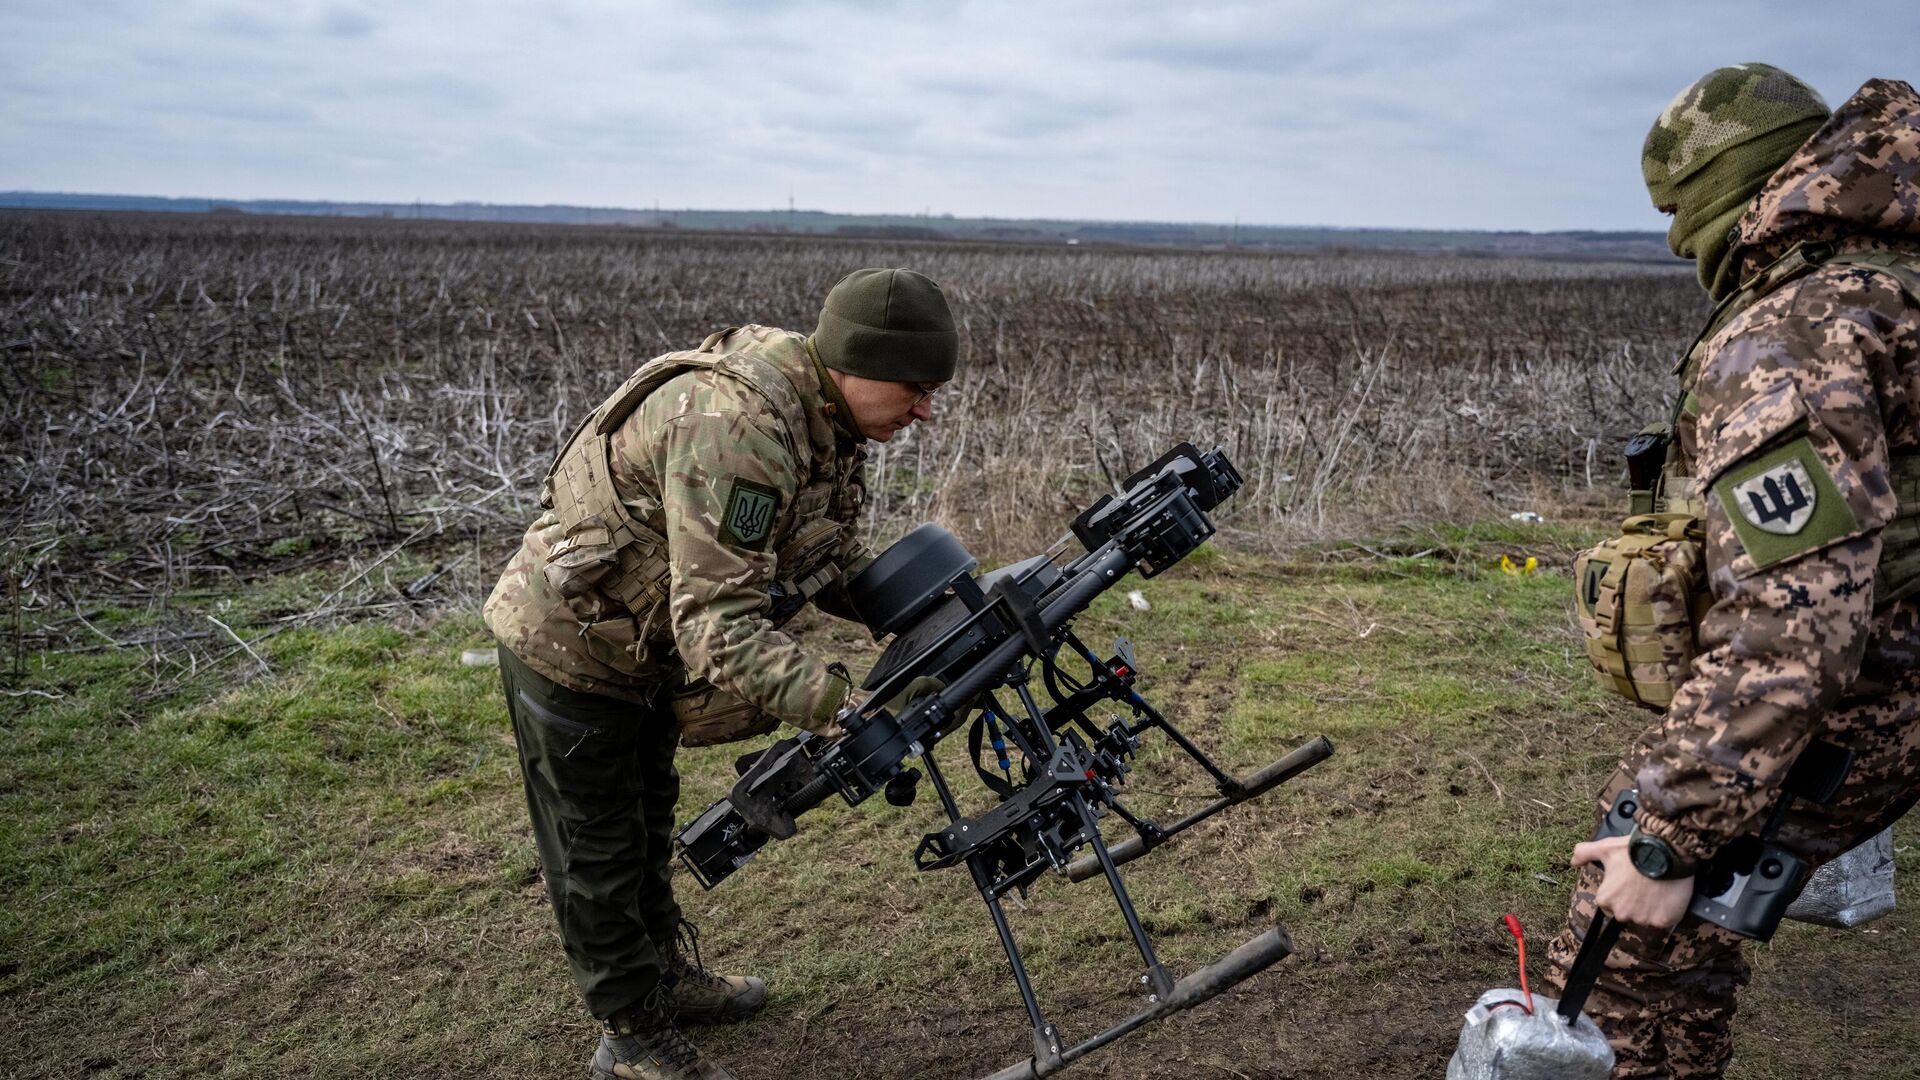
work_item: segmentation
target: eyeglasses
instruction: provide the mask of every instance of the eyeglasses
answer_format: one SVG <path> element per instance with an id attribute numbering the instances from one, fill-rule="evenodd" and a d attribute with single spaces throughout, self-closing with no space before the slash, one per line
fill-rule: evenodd
<path id="1" fill-rule="evenodd" d="M 911 383 L 909 385 L 918 391 L 917 395 L 914 399 L 910 408 L 916 408 L 922 403 L 927 401 L 945 385 L 943 384 Z"/>

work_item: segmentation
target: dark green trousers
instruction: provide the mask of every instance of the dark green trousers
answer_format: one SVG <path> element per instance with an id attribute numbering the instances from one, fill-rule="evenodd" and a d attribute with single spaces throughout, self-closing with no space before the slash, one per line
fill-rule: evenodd
<path id="1" fill-rule="evenodd" d="M 665 963 L 661 947 L 673 939 L 681 914 L 671 890 L 670 861 L 679 778 L 673 761 L 678 739 L 668 711 L 562 687 L 529 668 L 503 646 L 499 651 L 502 676 L 522 768 L 535 841 L 573 979 L 593 1016 L 601 1020 L 640 1004 L 658 984 Z"/>

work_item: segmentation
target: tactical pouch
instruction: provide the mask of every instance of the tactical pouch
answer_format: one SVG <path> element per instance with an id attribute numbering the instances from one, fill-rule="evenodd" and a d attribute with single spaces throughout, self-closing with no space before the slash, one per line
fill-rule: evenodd
<path id="1" fill-rule="evenodd" d="M 542 530 L 542 538 L 550 541 L 548 557 L 541 569 L 550 586 L 563 597 L 570 600 L 582 596 L 598 585 L 615 565 L 617 551 L 611 530 L 600 523 L 599 519 L 590 517 L 578 522 L 569 530 L 556 523 Z"/>
<path id="2" fill-rule="evenodd" d="M 1575 564 L 1576 600 L 1590 662 L 1603 686 L 1647 708 L 1665 709 L 1688 674 L 1698 649 L 1697 626 L 1711 603 L 1706 574 L 1703 524 L 1691 514 L 1661 513 L 1626 518 L 1620 534 L 1579 555 Z"/>
<path id="3" fill-rule="evenodd" d="M 779 725 L 778 718 L 714 686 L 706 678 L 694 678 L 674 692 L 669 706 L 680 732 L 680 746 L 697 747 L 748 739 L 771 732 Z"/>
<path id="4" fill-rule="evenodd" d="M 1630 499 L 1630 514 L 1645 514 L 1654 512 L 1656 497 L 1668 456 L 1668 448 L 1672 440 L 1670 427 L 1657 424 L 1646 427 L 1629 441 L 1625 449 L 1631 494 Z"/>

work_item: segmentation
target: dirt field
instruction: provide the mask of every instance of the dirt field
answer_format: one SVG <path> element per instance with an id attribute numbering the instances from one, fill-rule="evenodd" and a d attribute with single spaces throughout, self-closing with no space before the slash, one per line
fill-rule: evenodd
<path id="1" fill-rule="evenodd" d="M 446 616 L 408 633 L 377 625 L 289 632 L 260 646 L 274 673 L 152 705 L 140 661 L 120 650 L 36 660 L 33 686 L 64 697 L 21 699 L 1 733 L 7 895 L 0 950 L 8 1016 L 0 1056 L 16 1076 L 437 1076 L 575 1076 L 590 1038 L 560 963 L 492 673 L 454 659 L 485 639 L 472 616 Z M 1229 996 L 1142 1033 L 1076 1067 L 1074 1075 L 1116 1077 L 1409 1078 L 1439 1075 L 1464 1011 L 1481 989 L 1513 981 L 1513 955 L 1498 916 L 1519 913 L 1538 953 L 1564 911 L 1565 852 L 1587 827 L 1591 794 L 1641 718 L 1600 699 L 1574 668 L 1563 604 L 1565 542 L 1492 528 L 1408 537 L 1408 553 L 1440 544 L 1443 555 L 1204 561 L 1146 584 L 1151 612 L 1104 600 L 1082 624 L 1092 642 L 1124 633 L 1137 642 L 1147 693 L 1242 771 L 1317 733 L 1332 737 L 1338 755 L 1257 804 L 1230 812 L 1128 868 L 1128 882 L 1167 963 L 1184 973 L 1276 922 L 1290 929 L 1298 953 Z M 937 812 L 924 801 L 904 812 L 875 799 L 855 810 L 833 803 L 710 894 L 683 877 L 682 895 L 708 955 L 769 978 L 775 997 L 763 1018 L 700 1035 L 742 1077 L 950 1078 L 986 1074 L 1026 1053 L 1024 1018 L 982 907 L 961 875 L 912 871 L 909 851 Z M 1735 1077 L 1914 1076 L 1912 907 L 1855 933 L 1788 927 L 1773 946 L 1757 949 Z M 1083 1036 L 1134 1008 L 1138 961 L 1100 888 L 1044 879 L 1012 917 L 1053 1018 Z M 1134 784 L 1151 813 L 1193 804 L 1205 785 L 1149 756 Z M 685 817 L 725 790 L 729 751 L 687 753 Z M 1521 578 L 1494 569 L 1498 552 L 1545 558 L 1550 572 Z M 1912 826 L 1900 832 L 1903 895 L 1914 887 Z M 818 625 L 841 650 L 859 656 L 859 640 Z"/>

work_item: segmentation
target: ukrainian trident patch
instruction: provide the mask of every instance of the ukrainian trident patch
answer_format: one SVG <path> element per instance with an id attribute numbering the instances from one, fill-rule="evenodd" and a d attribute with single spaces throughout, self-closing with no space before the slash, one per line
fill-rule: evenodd
<path id="1" fill-rule="evenodd" d="M 1804 465 L 1797 459 L 1791 459 L 1733 486 L 1734 499 L 1741 513 L 1755 528 L 1777 535 L 1790 535 L 1800 532 L 1812 520 L 1818 501 L 1818 491 Z"/>
<path id="2" fill-rule="evenodd" d="M 731 480 L 730 492 L 721 524 L 721 540 L 738 547 L 755 551 L 764 550 L 772 530 L 780 493 L 766 485 L 736 477 Z"/>
<path id="3" fill-rule="evenodd" d="M 1819 549 L 1858 533 L 1858 521 L 1808 437 L 1802 436 L 1733 465 L 1712 486 L 1755 569 L 1765 568 Z"/>

